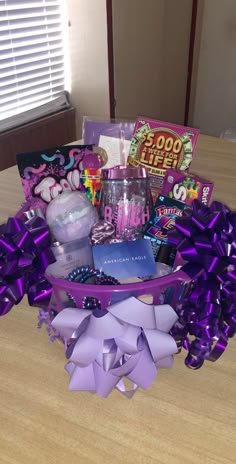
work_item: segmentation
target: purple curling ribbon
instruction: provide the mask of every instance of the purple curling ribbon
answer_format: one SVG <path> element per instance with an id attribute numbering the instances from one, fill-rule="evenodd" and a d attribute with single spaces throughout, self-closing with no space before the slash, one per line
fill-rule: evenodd
<path id="1" fill-rule="evenodd" d="M 190 216 L 181 217 L 176 220 L 176 228 L 168 234 L 169 241 L 176 246 L 183 259 L 189 262 L 181 268 L 193 278 L 191 288 L 181 307 L 177 311 L 180 318 L 171 332 L 178 344 L 182 345 L 188 352 L 185 362 L 188 367 L 195 369 L 200 368 L 206 360 L 215 361 L 222 355 L 227 346 L 228 339 L 236 334 L 236 212 L 232 212 L 228 207 L 219 202 L 213 202 L 210 207 L 205 206 L 196 199 L 192 204 L 192 212 Z"/>
<path id="2" fill-rule="evenodd" d="M 83 390 L 96 393 L 103 397 L 107 397 L 111 392 L 115 388 L 128 397 L 132 397 L 139 386 L 145 389 L 151 386 L 156 377 L 158 368 L 171 367 L 173 360 L 173 354 L 178 351 L 174 338 L 168 333 L 177 319 L 175 311 L 168 305 L 162 305 L 158 306 L 145 304 L 133 297 L 132 297 L 110 306 L 105 310 L 96 309 L 92 312 L 87 310 L 74 308 L 67 308 L 61 311 L 52 321 L 52 325 L 68 343 L 66 355 L 69 360 L 65 368 L 70 376 L 69 388 L 73 391 L 79 391 Z M 132 390 L 126 391 L 123 379 L 127 377 L 133 384 Z"/>
<path id="3" fill-rule="evenodd" d="M 45 323 L 46 327 L 46 330 L 48 334 L 50 342 L 54 343 L 53 342 L 60 338 L 59 332 L 54 329 L 51 324 L 51 315 L 49 310 L 44 309 L 40 308 L 38 311 L 38 324 L 37 326 L 40 330 Z"/>
<path id="4" fill-rule="evenodd" d="M 44 276 L 45 271 L 48 265 L 56 260 L 50 249 L 50 234 L 49 229 L 44 219 L 38 217 L 34 217 L 26 224 L 17 217 L 10 217 L 7 223 L 0 226 L 0 317 L 10 311 L 14 304 L 18 304 L 22 299 L 24 294 L 28 294 L 29 304 L 42 307 L 47 306 L 52 292 L 51 286 Z"/>

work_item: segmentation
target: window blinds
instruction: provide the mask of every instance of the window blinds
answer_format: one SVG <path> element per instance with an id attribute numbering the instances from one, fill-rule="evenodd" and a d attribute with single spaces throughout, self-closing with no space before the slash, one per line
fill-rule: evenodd
<path id="1" fill-rule="evenodd" d="M 45 109 L 46 113 L 56 109 L 57 105 L 61 108 L 68 105 L 65 95 L 64 55 L 65 51 L 64 47 L 62 7 L 63 0 L 0 0 L 0 131 L 15 125 L 21 120 L 20 114 L 30 111 L 29 115 L 32 120 L 34 107 L 36 116 L 42 113 Z M 24 123 L 27 118 L 27 113 L 22 116 Z"/>

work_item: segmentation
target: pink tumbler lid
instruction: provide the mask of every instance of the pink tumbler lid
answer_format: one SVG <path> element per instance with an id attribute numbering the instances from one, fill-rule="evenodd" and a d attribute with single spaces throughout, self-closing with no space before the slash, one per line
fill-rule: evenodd
<path id="1" fill-rule="evenodd" d="M 118 165 L 111 168 L 106 169 L 102 169 L 101 174 L 102 179 L 105 180 L 110 180 L 129 179 L 134 178 L 132 179 L 146 178 L 148 177 L 148 173 L 145 167 L 140 167 L 126 166 Z"/>

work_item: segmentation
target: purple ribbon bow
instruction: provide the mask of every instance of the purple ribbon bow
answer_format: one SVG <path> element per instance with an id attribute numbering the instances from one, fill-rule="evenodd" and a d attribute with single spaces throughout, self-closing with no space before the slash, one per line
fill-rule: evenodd
<path id="1" fill-rule="evenodd" d="M 172 355 L 178 351 L 177 346 L 172 336 L 168 333 L 177 319 L 175 311 L 168 305 L 155 306 L 145 304 L 133 297 L 108 307 L 106 311 L 97 309 L 92 312 L 91 311 L 74 308 L 67 308 L 61 311 L 52 321 L 52 326 L 69 342 L 66 355 L 69 360 L 65 368 L 70 375 L 69 390 L 84 390 L 97 393 L 103 397 L 107 397 L 114 387 L 130 398 L 138 387 L 146 389 L 153 383 L 156 377 L 158 368 L 165 367 L 171 367 L 173 359 Z M 133 384 L 133 390 L 126 391 L 123 378 L 128 378 Z"/>
<path id="2" fill-rule="evenodd" d="M 176 246 L 184 260 L 189 262 L 181 268 L 193 277 L 192 286 L 181 308 L 176 311 L 180 318 L 171 332 L 175 339 L 189 351 L 185 361 L 187 366 L 196 369 L 201 367 L 206 359 L 213 361 L 219 358 L 227 346 L 228 338 L 233 337 L 236 331 L 236 214 L 220 202 L 213 202 L 210 207 L 205 206 L 196 199 L 192 204 L 192 215 L 178 218 L 176 222 L 176 229 L 168 234 L 169 241 Z"/>
<path id="3" fill-rule="evenodd" d="M 18 218 L 14 217 L 10 217 L 7 223 L 0 226 L 0 317 L 10 311 L 14 304 L 18 304 L 27 292 L 29 304 L 42 307 L 47 306 L 52 292 L 51 286 L 44 276 L 47 266 L 55 260 L 54 256 L 50 249 L 50 235 L 48 227 L 42 218 L 36 217 L 25 224 Z"/>

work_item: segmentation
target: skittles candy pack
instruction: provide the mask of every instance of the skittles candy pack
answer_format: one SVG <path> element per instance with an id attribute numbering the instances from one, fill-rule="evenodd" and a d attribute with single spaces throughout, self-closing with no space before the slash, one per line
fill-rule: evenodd
<path id="1" fill-rule="evenodd" d="M 170 198 L 184 202 L 185 204 L 192 205 L 193 200 L 197 199 L 205 205 L 209 204 L 213 189 L 214 185 L 213 183 L 207 180 L 202 178 L 195 174 L 173 169 L 168 169 L 166 173 L 162 190 L 162 194 Z"/>

